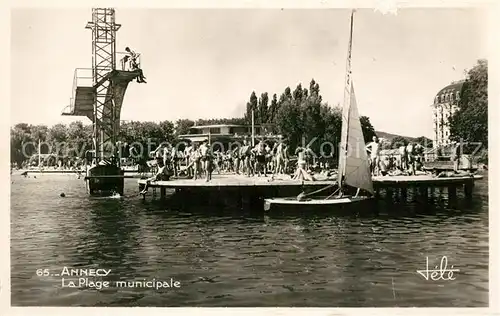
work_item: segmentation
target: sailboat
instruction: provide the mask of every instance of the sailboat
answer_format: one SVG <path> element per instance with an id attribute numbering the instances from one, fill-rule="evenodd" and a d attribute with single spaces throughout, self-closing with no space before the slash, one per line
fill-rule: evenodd
<path id="1" fill-rule="evenodd" d="M 342 111 L 342 119 L 341 142 L 339 155 L 338 172 L 338 177 L 337 182 L 325 188 L 337 186 L 337 190 L 332 194 L 326 197 L 314 197 L 307 194 L 301 194 L 296 197 L 274 198 L 264 200 L 264 210 L 268 212 L 271 208 L 288 206 L 293 207 L 315 206 L 321 208 L 329 208 L 334 205 L 347 205 L 372 200 L 374 192 L 368 157 L 366 152 L 364 138 L 359 117 L 353 83 L 351 69 L 352 38 L 354 9 L 351 14 L 350 32 L 346 70 L 346 74 L 343 106 Z M 344 193 L 350 189 L 358 189 L 354 195 L 349 195 Z"/>

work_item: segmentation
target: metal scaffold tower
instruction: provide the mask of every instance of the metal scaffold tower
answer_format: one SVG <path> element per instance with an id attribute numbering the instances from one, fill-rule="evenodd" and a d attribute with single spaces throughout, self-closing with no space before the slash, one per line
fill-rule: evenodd
<path id="1" fill-rule="evenodd" d="M 94 116 L 93 121 L 94 129 L 95 155 L 97 162 L 110 159 L 116 156 L 116 152 L 115 145 L 117 141 L 119 122 L 119 109 L 116 108 L 112 82 L 110 75 L 116 68 L 116 31 L 118 31 L 121 25 L 115 23 L 115 10 L 112 8 L 97 8 L 92 10 L 92 21 L 87 23 L 86 28 L 92 30 L 92 69 L 93 85 L 95 89 Z"/>
<path id="2" fill-rule="evenodd" d="M 79 116 L 86 116 L 93 122 L 93 150 L 86 153 L 87 167 L 87 174 L 85 178 L 88 182 L 89 193 L 104 192 L 112 191 L 123 194 L 123 172 L 121 168 L 117 145 L 119 132 L 121 108 L 127 87 L 130 81 L 142 76 L 142 71 L 140 67 L 140 53 L 133 56 L 128 52 L 121 61 L 121 69 L 117 69 L 116 33 L 122 25 L 115 23 L 115 8 L 93 8 L 92 13 L 92 20 L 86 24 L 86 29 L 92 30 L 92 68 L 77 68 L 74 75 L 73 88 L 73 94 L 69 106 L 63 111 L 62 115 Z M 127 58 L 133 58 L 133 66 L 126 67 Z"/>

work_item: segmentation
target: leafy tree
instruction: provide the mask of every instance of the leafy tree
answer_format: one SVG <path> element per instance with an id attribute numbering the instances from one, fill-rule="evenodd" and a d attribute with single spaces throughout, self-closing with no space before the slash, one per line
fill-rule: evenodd
<path id="1" fill-rule="evenodd" d="M 301 102 L 303 97 L 303 92 L 302 85 L 299 83 L 294 91 L 292 95 L 294 100 L 298 102 L 296 104 Z"/>
<path id="2" fill-rule="evenodd" d="M 322 98 L 320 94 L 319 84 L 313 78 L 309 85 L 309 90 L 302 88 L 300 82 L 292 93 L 288 86 L 282 94 L 279 100 L 274 104 L 274 96 L 269 109 L 269 115 L 272 119 L 268 120 L 275 125 L 275 131 L 287 137 L 293 151 L 296 146 L 309 144 L 312 140 L 317 139 L 311 143 L 313 151 L 318 152 L 321 143 L 326 141 L 338 145 L 340 137 L 342 121 L 341 110 L 339 107 L 330 107 L 326 104 L 322 104 Z M 365 138 L 365 141 L 369 141 L 375 135 L 375 131 L 368 117 L 360 117 L 361 124 Z M 335 152 L 337 148 L 332 148 Z"/>
<path id="3" fill-rule="evenodd" d="M 56 156 L 63 156 L 67 154 L 68 148 L 68 135 L 67 131 L 68 127 L 63 124 L 57 124 L 49 128 L 47 135 L 47 141 L 50 147 L 53 148 L 52 151 Z"/>
<path id="4" fill-rule="evenodd" d="M 286 88 L 284 92 L 284 99 L 283 101 L 287 100 L 291 100 L 292 98 L 291 90 L 290 87 L 286 87 Z"/>
<path id="5" fill-rule="evenodd" d="M 375 130 L 372 125 L 368 117 L 364 116 L 360 116 L 360 121 L 364 137 L 364 141 L 367 142 L 373 141 L 372 140 L 374 135 L 375 137 L 376 135 Z"/>
<path id="6" fill-rule="evenodd" d="M 161 142 L 167 141 L 172 142 L 180 135 L 188 134 L 190 129 L 194 124 L 199 125 L 231 124 L 242 125 L 251 123 L 251 114 L 253 109 L 256 123 L 270 123 L 272 132 L 284 135 L 291 147 L 291 152 L 304 141 L 306 146 L 312 140 L 312 148 L 316 153 L 321 149 L 326 153 L 336 154 L 340 138 L 342 119 L 340 105 L 332 107 L 323 102 L 318 83 L 312 79 L 307 90 L 299 83 L 292 94 L 290 87 L 286 87 L 278 99 L 275 92 L 268 107 L 269 99 L 267 92 L 262 93 L 258 99 L 254 90 L 251 94 L 244 117 L 189 120 L 177 120 L 174 125 L 171 121 L 163 121 L 159 123 L 131 121 L 121 124 L 118 139 L 125 147 L 138 142 L 145 149 L 142 153 L 144 157 Z M 28 143 L 44 140 L 53 145 L 61 143 L 69 144 L 69 148 L 76 148 L 81 150 L 70 153 L 54 146 L 50 147 L 50 153 L 56 155 L 50 160 L 55 162 L 55 157 L 63 155 L 81 156 L 86 148 L 92 148 L 92 125 L 84 125 L 80 122 L 75 122 L 68 125 L 57 124 L 49 128 L 45 126 L 34 126 L 26 124 L 18 124 L 11 128 L 11 161 L 20 164 L 30 158 L 37 150 L 35 146 L 24 146 Z M 370 141 L 375 132 L 368 117 L 360 116 L 365 141 Z M 321 147 L 322 142 L 330 142 L 331 146 Z"/>
<path id="7" fill-rule="evenodd" d="M 273 94 L 273 97 L 270 105 L 268 111 L 267 123 L 272 124 L 274 123 L 275 118 L 278 108 L 277 94 Z"/>
<path id="8" fill-rule="evenodd" d="M 433 141 L 430 139 L 424 136 L 421 136 L 417 138 L 416 137 L 415 142 L 416 142 L 423 146 L 425 148 L 432 148 L 433 146 Z"/>
<path id="9" fill-rule="evenodd" d="M 314 78 L 313 78 L 310 83 L 309 88 L 309 90 L 311 94 L 312 95 L 316 93 L 317 95 L 318 93 L 315 89 L 316 82 L 315 82 Z"/>
<path id="10" fill-rule="evenodd" d="M 47 139 L 48 129 L 49 128 L 45 125 L 34 125 L 36 126 L 31 126 L 30 130 L 30 134 L 32 135 L 33 140 L 37 140 L 44 141 Z"/>
<path id="11" fill-rule="evenodd" d="M 174 125 L 172 122 L 165 120 L 166 121 L 161 121 L 158 125 L 159 128 L 161 132 L 162 138 L 163 136 L 164 141 L 173 142 L 175 136 L 174 135 Z"/>
<path id="12" fill-rule="evenodd" d="M 216 119 L 200 119 L 196 120 L 196 124 L 197 126 L 204 125 L 211 125 L 226 124 L 243 125 L 247 124 L 247 122 L 245 118 L 220 118 Z"/>
<path id="13" fill-rule="evenodd" d="M 269 102 L 268 93 L 266 92 L 264 93 L 262 93 L 258 104 L 259 116 L 259 122 L 262 124 L 266 123 L 268 119 L 268 100 Z"/>
<path id="14" fill-rule="evenodd" d="M 178 137 L 180 136 L 178 135 L 184 135 L 189 133 L 190 128 L 194 125 L 194 121 L 187 119 L 180 119 L 175 122 L 175 136 Z"/>
<path id="15" fill-rule="evenodd" d="M 332 107 L 327 104 L 322 104 L 320 110 L 320 114 L 323 122 L 324 128 L 324 134 L 320 141 L 325 142 L 330 142 L 332 145 L 322 148 L 326 156 L 327 155 L 338 155 L 338 146 L 340 143 L 340 134 L 342 123 L 342 112 L 340 106 Z"/>
<path id="16" fill-rule="evenodd" d="M 16 124 L 11 130 L 11 137 L 10 141 L 11 149 L 11 162 L 18 163 L 16 164 L 20 167 L 23 162 L 29 158 L 29 156 L 33 154 L 34 150 L 34 146 L 31 146 L 28 148 L 24 145 L 32 142 L 32 138 L 28 124 L 20 123 L 22 124 Z"/>
<path id="17" fill-rule="evenodd" d="M 401 136 L 397 136 L 393 138 L 392 137 L 391 144 L 391 148 L 399 148 L 400 146 L 404 146 L 408 145 L 408 140 L 405 138 Z"/>
<path id="18" fill-rule="evenodd" d="M 258 99 L 254 90 L 251 94 L 249 102 L 247 102 L 246 112 L 245 117 L 247 124 L 251 124 L 252 116 L 252 109 L 254 112 L 254 122 L 258 122 L 259 120 L 258 118 L 259 114 L 257 110 L 258 106 Z"/>
<path id="19" fill-rule="evenodd" d="M 488 65 L 487 60 L 481 59 L 477 63 L 473 68 L 468 71 L 467 78 L 462 87 L 458 104 L 458 109 L 449 120 L 451 139 L 459 141 L 474 142 L 481 142 L 487 149 L 488 143 Z"/>
<path id="20" fill-rule="evenodd" d="M 297 145 L 300 144 L 302 135 L 302 129 L 300 108 L 294 105 L 290 100 L 286 100 L 281 104 L 276 116 L 276 125 L 278 132 L 282 135 L 286 135 L 286 136 L 290 145 L 293 151 Z"/>
<path id="21" fill-rule="evenodd" d="M 83 158 L 86 150 L 92 150 L 92 126 L 90 125 L 86 128 L 81 121 L 80 121 L 70 123 L 67 129 L 67 139 L 68 145 L 67 150 L 65 154 L 78 157 Z"/>

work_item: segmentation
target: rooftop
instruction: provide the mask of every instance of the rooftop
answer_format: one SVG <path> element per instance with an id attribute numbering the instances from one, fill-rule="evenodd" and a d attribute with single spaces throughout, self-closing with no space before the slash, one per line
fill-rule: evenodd
<path id="1" fill-rule="evenodd" d="M 443 88 L 435 95 L 438 96 L 444 93 L 448 93 L 452 92 L 454 93 L 461 90 L 462 87 L 465 81 L 466 80 L 462 80 L 458 81 L 455 81 Z"/>

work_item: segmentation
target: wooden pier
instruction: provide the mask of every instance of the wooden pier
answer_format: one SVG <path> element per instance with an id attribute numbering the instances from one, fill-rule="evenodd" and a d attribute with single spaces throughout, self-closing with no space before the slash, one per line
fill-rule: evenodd
<path id="1" fill-rule="evenodd" d="M 257 202 L 269 197 L 280 197 L 296 195 L 303 191 L 308 192 L 324 188 L 335 183 L 337 180 L 329 180 L 305 181 L 293 180 L 288 176 L 281 175 L 273 180 L 269 177 L 257 176 L 249 177 L 242 175 L 229 174 L 219 175 L 215 174 L 209 182 L 202 178 L 196 180 L 192 179 L 174 179 L 167 181 L 150 182 L 150 191 L 155 197 L 159 189 L 160 199 L 165 199 L 169 192 L 173 196 L 180 196 L 185 202 L 192 202 L 199 199 L 201 203 L 211 203 L 229 198 L 245 204 Z M 446 188 L 450 199 L 456 199 L 458 189 L 463 190 L 465 197 L 471 197 L 473 190 L 474 182 L 483 178 L 479 175 L 469 175 L 450 177 L 435 177 L 431 175 L 417 175 L 415 176 L 381 176 L 373 177 L 373 182 L 376 198 L 396 199 L 400 201 L 407 201 L 409 190 L 412 196 L 418 196 L 425 199 L 434 192 L 435 188 Z M 140 191 L 144 188 L 146 180 L 142 179 L 138 181 Z M 327 195 L 336 189 L 333 185 L 330 190 L 323 193 Z"/>

